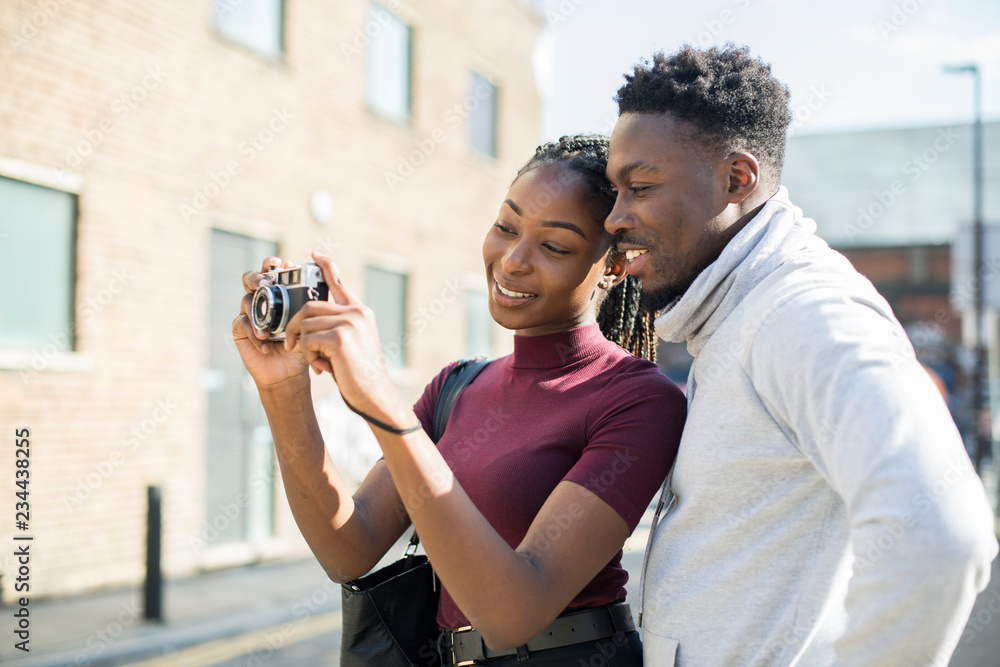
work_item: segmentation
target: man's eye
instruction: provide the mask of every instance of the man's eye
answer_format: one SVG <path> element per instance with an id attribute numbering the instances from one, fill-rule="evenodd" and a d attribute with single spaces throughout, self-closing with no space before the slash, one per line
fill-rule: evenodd
<path id="1" fill-rule="evenodd" d="M 543 244 L 543 248 L 544 247 L 551 251 L 561 255 L 568 255 L 570 251 L 565 251 L 557 249 L 552 246 L 548 244 Z"/>

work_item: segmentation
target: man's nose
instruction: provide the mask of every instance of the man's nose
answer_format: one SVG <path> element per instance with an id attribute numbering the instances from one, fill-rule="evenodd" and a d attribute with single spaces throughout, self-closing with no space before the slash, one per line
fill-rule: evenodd
<path id="1" fill-rule="evenodd" d="M 637 225 L 626 193 L 620 191 L 617 197 L 612 210 L 606 219 L 604 225 L 606 230 L 610 233 L 615 235 L 619 235 L 634 229 Z"/>

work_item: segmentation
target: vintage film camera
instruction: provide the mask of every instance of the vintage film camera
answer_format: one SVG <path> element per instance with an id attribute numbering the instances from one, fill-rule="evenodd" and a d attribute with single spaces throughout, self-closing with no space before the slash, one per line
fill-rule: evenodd
<path id="1" fill-rule="evenodd" d="M 271 279 L 272 284 L 259 286 L 255 293 L 252 304 L 252 319 L 255 327 L 270 334 L 269 341 L 285 341 L 284 333 L 288 322 L 302 307 L 307 301 L 316 300 L 326 301 L 328 297 L 328 287 L 323 278 L 321 270 L 315 263 L 306 263 L 300 266 L 283 269 L 276 269 L 263 274 Z"/>

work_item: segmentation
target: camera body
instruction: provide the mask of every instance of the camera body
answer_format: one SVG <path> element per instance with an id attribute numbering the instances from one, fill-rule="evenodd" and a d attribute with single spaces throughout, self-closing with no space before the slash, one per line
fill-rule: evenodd
<path id="1" fill-rule="evenodd" d="M 300 266 L 283 269 L 276 269 L 263 274 L 270 279 L 272 284 L 259 286 L 255 293 L 252 304 L 252 320 L 255 327 L 270 334 L 269 341 L 285 341 L 285 329 L 289 320 L 309 301 L 316 300 L 326 301 L 328 297 L 328 286 L 324 281 L 320 267 L 313 263 L 306 263 Z"/>

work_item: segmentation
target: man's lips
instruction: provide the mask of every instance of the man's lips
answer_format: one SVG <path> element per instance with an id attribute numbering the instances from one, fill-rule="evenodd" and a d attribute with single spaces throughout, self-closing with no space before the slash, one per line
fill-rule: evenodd
<path id="1" fill-rule="evenodd" d="M 649 260 L 649 253 L 647 248 L 639 247 L 624 248 L 619 247 L 620 252 L 624 255 L 626 260 L 625 265 L 626 272 L 630 275 L 637 276 L 642 270 L 644 266 Z"/>

